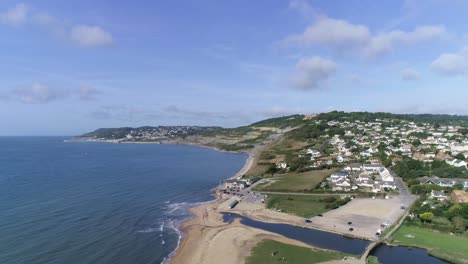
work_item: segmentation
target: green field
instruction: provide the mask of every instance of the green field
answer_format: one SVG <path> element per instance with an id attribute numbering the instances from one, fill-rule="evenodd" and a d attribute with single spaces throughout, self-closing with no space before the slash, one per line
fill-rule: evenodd
<path id="1" fill-rule="evenodd" d="M 373 256 L 368 256 L 367 261 L 368 264 L 378 264 L 381 262 L 379 262 L 377 257 Z"/>
<path id="2" fill-rule="evenodd" d="M 307 218 L 321 214 L 332 209 L 333 208 L 327 208 L 327 205 L 331 205 L 333 203 L 322 200 L 327 198 L 315 196 L 291 195 L 270 195 L 268 199 L 266 204 L 268 209 L 275 209 L 280 210 L 283 212 L 293 214 L 302 217 Z"/>
<path id="3" fill-rule="evenodd" d="M 258 187 L 257 190 L 262 191 L 276 191 L 293 192 L 309 190 L 313 189 L 325 178 L 337 170 L 333 169 L 330 170 L 320 170 L 310 171 L 302 173 L 293 173 L 277 177 L 273 183 L 264 185 Z"/>
<path id="4" fill-rule="evenodd" d="M 351 256 L 342 253 L 318 250 L 297 246 L 290 245 L 271 240 L 263 240 L 252 250 L 252 254 L 246 259 L 246 264 L 260 264 L 283 263 L 306 264 L 323 262 L 342 259 L 346 256 Z M 274 252 L 278 252 L 274 255 L 272 253 Z"/>
<path id="5" fill-rule="evenodd" d="M 454 263 L 468 263 L 468 236 L 452 235 L 445 233 L 424 228 L 412 226 L 402 226 L 392 237 L 392 243 L 395 244 L 407 246 L 414 246 L 428 249 L 428 251 L 431 255 L 448 260 Z"/>

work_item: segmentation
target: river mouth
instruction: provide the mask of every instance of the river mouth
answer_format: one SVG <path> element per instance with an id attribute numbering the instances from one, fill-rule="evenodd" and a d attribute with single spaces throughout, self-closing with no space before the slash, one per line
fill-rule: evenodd
<path id="1" fill-rule="evenodd" d="M 236 219 L 240 219 L 240 223 L 250 227 L 256 228 L 278 234 L 288 238 L 300 241 L 315 247 L 356 255 L 361 255 L 371 242 L 361 239 L 347 237 L 339 234 L 296 226 L 286 224 L 268 223 L 254 220 L 237 214 L 229 213 L 223 213 L 223 218 L 224 222 L 229 223 Z M 373 249 L 370 255 L 377 257 L 380 263 L 385 264 L 391 264 L 395 263 L 402 264 L 443 264 L 448 263 L 429 255 L 427 251 L 423 249 L 417 248 L 397 246 L 395 247 L 382 244 Z"/>

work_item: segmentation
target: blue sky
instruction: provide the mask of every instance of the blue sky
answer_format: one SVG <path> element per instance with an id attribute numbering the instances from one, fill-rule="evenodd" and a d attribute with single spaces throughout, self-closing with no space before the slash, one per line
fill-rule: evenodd
<path id="1" fill-rule="evenodd" d="M 0 118 L 3 122 L 0 135 L 75 135 L 102 127 L 154 125 L 216 125 L 232 127 L 271 117 L 296 113 L 313 113 L 333 110 L 356 111 L 386 111 L 398 113 L 435 113 L 468 114 L 468 30 L 465 23 L 468 1 L 420 0 L 384 1 L 272 0 L 126 1 L 94 0 L 67 1 L 49 0 L 24 2 L 1 0 L 0 5 Z"/>

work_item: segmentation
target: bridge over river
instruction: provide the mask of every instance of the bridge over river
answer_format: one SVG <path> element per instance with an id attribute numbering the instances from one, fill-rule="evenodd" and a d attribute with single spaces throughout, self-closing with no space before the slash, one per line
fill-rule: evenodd
<path id="1" fill-rule="evenodd" d="M 393 233 L 398 230 L 398 229 L 404 221 L 405 219 L 409 214 L 409 208 L 411 207 L 407 207 L 405 212 L 401 217 L 398 222 L 393 225 L 389 231 L 383 236 L 377 240 L 372 242 L 367 246 L 365 251 L 361 256 L 361 263 L 367 263 L 367 259 L 370 253 L 374 249 L 379 245 L 384 242 L 389 238 L 390 238 Z M 415 198 L 413 197 L 414 198 L 413 203 L 415 199 Z"/>

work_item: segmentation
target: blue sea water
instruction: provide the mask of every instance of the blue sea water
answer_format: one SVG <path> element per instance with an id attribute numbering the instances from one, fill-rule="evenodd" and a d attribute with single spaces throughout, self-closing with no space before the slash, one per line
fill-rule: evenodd
<path id="1" fill-rule="evenodd" d="M 162 263 L 178 245 L 179 237 L 177 225 L 189 216 L 186 209 L 194 204 L 211 200 L 210 190 L 223 180 L 235 174 L 244 164 L 247 157 L 245 154 L 219 152 L 204 148 L 173 145 L 87 143 L 83 142 L 66 142 L 60 137 L 0 137 L 0 264 L 23 264 L 49 263 L 53 264 L 96 263 L 128 264 L 133 263 Z"/>

